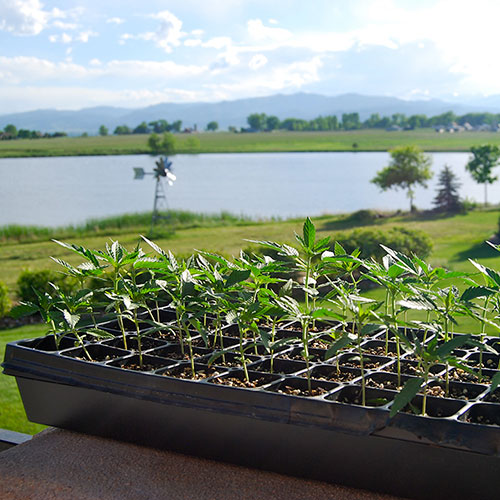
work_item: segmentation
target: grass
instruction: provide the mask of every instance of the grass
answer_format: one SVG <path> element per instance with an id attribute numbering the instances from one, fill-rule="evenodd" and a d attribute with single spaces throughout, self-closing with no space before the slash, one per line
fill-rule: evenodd
<path id="1" fill-rule="evenodd" d="M 14 377 L 0 375 L 0 392 L 1 396 L 0 413 L 0 429 L 5 429 L 30 434 L 34 434 L 45 428 L 45 426 L 28 421 L 24 410 Z M 44 334 L 44 327 L 41 325 L 29 325 L 18 328 L 7 330 L 0 330 L 0 358 L 3 362 L 6 343 L 19 339 L 36 337 Z"/>
<path id="2" fill-rule="evenodd" d="M 283 131 L 237 134 L 228 132 L 206 133 L 195 134 L 200 144 L 194 150 L 191 143 L 192 134 L 176 134 L 176 149 L 178 153 L 224 153 L 247 152 L 288 152 L 333 151 L 386 151 L 394 147 L 404 145 L 416 145 L 427 151 L 469 151 L 471 146 L 487 143 L 500 145 L 500 134 L 492 132 L 467 132 L 452 134 L 438 134 L 432 129 L 419 129 L 411 131 L 399 131 L 389 132 L 384 130 L 369 129 L 365 130 L 314 132 L 295 132 Z M 78 156 L 83 155 L 106 155 L 145 154 L 150 152 L 147 143 L 148 135 L 135 134 L 118 136 L 65 137 L 48 139 L 24 139 L 8 141 L 0 141 L 0 157 Z"/>
<path id="3" fill-rule="evenodd" d="M 425 231 L 433 240 L 434 248 L 429 260 L 432 265 L 444 266 L 453 270 L 473 272 L 473 268 L 467 258 L 473 258 L 494 269 L 500 269 L 500 254 L 483 243 L 496 231 L 498 218 L 498 207 L 450 217 L 435 217 L 405 214 L 379 218 L 372 224 L 382 229 L 402 225 L 406 227 Z M 50 260 L 49 256 L 59 257 L 73 264 L 81 263 L 79 257 L 50 241 L 51 237 L 65 239 L 70 242 L 93 248 L 102 248 L 111 235 L 127 248 L 133 248 L 139 240 L 139 235 L 148 233 L 149 217 L 126 217 L 102 223 L 102 228 L 95 232 L 92 224 L 80 233 L 63 233 L 69 229 L 55 230 L 49 234 L 42 233 L 31 236 L 29 241 L 17 238 L 12 234 L 0 241 L 0 279 L 8 285 L 14 298 L 15 284 L 19 273 L 25 269 L 59 269 L 58 265 Z M 228 216 L 212 218 L 182 216 L 176 219 L 175 230 L 164 225 L 153 238 L 162 248 L 171 250 L 177 255 L 189 256 L 196 249 L 204 249 L 217 252 L 227 256 L 236 255 L 241 248 L 253 248 L 245 239 L 272 240 L 293 243 L 293 232 L 301 233 L 303 219 L 258 222 Z M 28 423 L 25 418 L 14 381 L 11 377 L 0 375 L 0 392 L 1 396 L 0 427 L 29 433 L 38 431 L 43 427 Z M 355 227 L 363 227 L 363 223 L 355 218 L 344 215 L 326 215 L 313 218 L 319 237 L 328 235 L 334 238 L 337 232 Z M 25 327 L 0 331 L 0 359 L 3 359 L 5 343 L 12 340 L 43 335 L 44 327 L 40 325 L 31 325 Z M 456 331 L 474 331 L 475 325 L 468 320 L 463 320 Z M 381 296 L 381 290 L 369 291 L 370 296 L 377 298 Z M 69 239 L 60 237 L 66 234 Z M 94 222 L 100 228 L 99 221 Z"/>

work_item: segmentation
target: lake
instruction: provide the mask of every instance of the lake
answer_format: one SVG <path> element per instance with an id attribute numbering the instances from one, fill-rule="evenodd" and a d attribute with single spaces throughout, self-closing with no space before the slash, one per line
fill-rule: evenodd
<path id="1" fill-rule="evenodd" d="M 389 162 L 388 153 L 335 152 L 330 153 L 275 153 L 178 155 L 171 157 L 177 180 L 173 186 L 165 186 L 168 208 L 211 213 L 225 211 L 259 218 L 300 216 L 347 212 L 368 208 L 387 210 L 408 209 L 409 202 L 404 191 L 382 192 L 369 181 Z M 152 209 L 155 184 L 152 175 L 140 180 L 134 180 L 133 167 L 142 167 L 147 171 L 153 171 L 155 158 L 147 155 L 127 156 L 73 157 L 0 159 L 0 225 L 15 224 L 49 226 L 57 226 L 81 223 L 88 219 L 125 213 L 144 212 Z M 473 182 L 464 167 L 469 157 L 469 153 L 434 153 L 432 169 L 436 174 L 427 189 L 416 188 L 415 205 L 421 209 L 431 208 L 436 189 L 437 174 L 445 164 L 449 165 L 462 182 L 460 196 L 479 201 L 483 201 L 483 186 Z M 488 187 L 488 199 L 497 203 L 500 198 L 500 182 Z"/>

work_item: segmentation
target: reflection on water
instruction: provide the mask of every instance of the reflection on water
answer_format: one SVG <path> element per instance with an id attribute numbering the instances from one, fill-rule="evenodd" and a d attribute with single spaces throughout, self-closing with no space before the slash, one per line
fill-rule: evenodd
<path id="1" fill-rule="evenodd" d="M 225 211 L 257 217 L 284 217 L 349 212 L 364 208 L 393 209 L 408 209 L 409 202 L 404 191 L 381 192 L 370 181 L 379 169 L 387 165 L 389 157 L 387 153 L 361 153 L 276 153 L 178 155 L 171 158 L 177 179 L 172 187 L 166 186 L 166 194 L 169 208 L 215 213 Z M 134 180 L 133 167 L 142 167 L 147 171 L 153 171 L 155 158 L 147 155 L 125 156 L 0 159 L 0 226 L 13 223 L 52 226 L 81 223 L 90 218 L 152 210 L 155 183 L 151 175 L 141 180 Z M 469 157 L 468 153 L 434 153 L 432 170 L 436 173 L 447 163 L 462 181 L 461 196 L 483 201 L 483 187 L 473 182 L 464 167 Z M 420 208 L 430 208 L 435 195 L 437 174 L 427 188 L 416 188 L 416 205 Z M 500 183 L 489 187 L 488 195 L 492 203 L 500 198 Z"/>

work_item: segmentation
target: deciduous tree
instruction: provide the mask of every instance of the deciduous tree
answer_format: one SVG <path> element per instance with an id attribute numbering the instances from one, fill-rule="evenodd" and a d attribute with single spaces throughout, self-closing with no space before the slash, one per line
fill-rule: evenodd
<path id="1" fill-rule="evenodd" d="M 493 175 L 492 171 L 494 167 L 498 166 L 500 158 L 500 149 L 497 145 L 486 144 L 488 145 L 476 146 L 471 147 L 472 156 L 466 165 L 466 169 L 477 183 L 484 184 L 484 204 L 487 205 L 487 184 L 491 184 L 499 178 Z"/>
<path id="2" fill-rule="evenodd" d="M 388 189 L 403 189 L 407 190 L 407 195 L 410 200 L 410 210 L 414 212 L 414 188 L 417 184 L 427 188 L 426 182 L 431 178 L 433 174 L 430 168 L 432 159 L 416 146 L 402 146 L 390 150 L 391 160 L 389 165 L 378 172 L 375 178 L 370 181 L 378 186 L 384 191 Z"/>

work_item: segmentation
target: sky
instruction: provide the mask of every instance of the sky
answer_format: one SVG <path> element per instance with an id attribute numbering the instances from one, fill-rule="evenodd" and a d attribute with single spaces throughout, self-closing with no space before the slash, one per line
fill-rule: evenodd
<path id="1" fill-rule="evenodd" d="M 142 107 L 163 102 L 212 102 L 251 97 L 302 92 L 335 95 L 351 92 L 367 95 L 383 95 L 409 99 L 430 99 L 459 100 L 500 93 L 500 66 L 498 62 L 498 24 L 500 17 L 500 2 L 496 0 L 167 0 L 160 1 L 97 0 L 0 0 L 0 114 L 40 109 L 80 109 L 93 106 Z"/>

